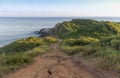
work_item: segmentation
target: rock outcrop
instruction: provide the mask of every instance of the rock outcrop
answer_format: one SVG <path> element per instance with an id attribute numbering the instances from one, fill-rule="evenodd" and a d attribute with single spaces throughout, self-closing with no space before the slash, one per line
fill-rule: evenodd
<path id="1" fill-rule="evenodd" d="M 44 28 L 40 30 L 38 34 L 40 34 L 41 38 L 42 37 L 53 35 L 58 35 L 59 33 L 59 27 L 61 23 L 57 23 L 59 24 L 56 24 L 54 28 Z"/>
<path id="2" fill-rule="evenodd" d="M 39 33 L 41 37 L 52 35 L 52 28 L 43 28 L 45 29 L 41 29 Z"/>

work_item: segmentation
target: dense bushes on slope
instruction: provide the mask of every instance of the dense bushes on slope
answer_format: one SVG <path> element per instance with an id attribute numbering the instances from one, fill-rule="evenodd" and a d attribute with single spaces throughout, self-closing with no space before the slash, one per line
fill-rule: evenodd
<path id="1" fill-rule="evenodd" d="M 87 45 L 94 42 L 98 42 L 99 40 L 94 38 L 88 37 L 79 37 L 81 38 L 73 39 L 74 38 L 67 39 L 63 41 L 64 43 L 65 44 L 71 46 L 77 45 L 81 45 L 82 46 Z"/>
<path id="2" fill-rule="evenodd" d="M 100 21 L 98 21 L 87 19 L 74 19 L 74 20 L 66 22 L 64 22 L 58 25 L 57 28 L 57 29 L 59 33 L 58 35 L 60 35 L 62 39 L 63 38 L 72 38 L 70 37 L 76 38 L 74 37 L 79 38 L 81 36 L 88 36 L 98 38 L 104 37 L 109 36 L 107 37 L 114 35 L 116 35 L 120 33 L 120 24 L 115 22 Z M 59 30 L 63 30 L 64 31 L 59 31 Z"/>
<path id="3" fill-rule="evenodd" d="M 15 70 L 21 66 L 23 66 L 32 62 L 33 61 L 33 57 L 37 56 L 38 55 L 42 54 L 50 50 L 49 45 L 51 43 L 53 43 L 57 41 L 54 37 L 48 37 L 40 38 L 32 37 L 28 37 L 30 38 L 18 40 L 6 46 L 0 48 L 0 78 L 3 77 L 1 76 L 12 70 Z"/>
<path id="4" fill-rule="evenodd" d="M 46 42 L 51 43 L 57 42 L 56 38 L 48 36 L 49 37 L 45 37 L 42 39 Z"/>
<path id="5" fill-rule="evenodd" d="M 8 45 L 7 45 L 0 49 L 1 52 L 3 49 L 3 52 L 19 52 L 26 51 L 30 49 L 34 49 L 32 48 L 42 45 L 44 43 L 42 39 L 37 38 L 33 37 L 29 37 L 28 39 L 24 39 L 18 40 Z"/>
<path id="6" fill-rule="evenodd" d="M 119 62 L 120 56 L 119 58 L 120 54 L 120 51 L 119 53 L 120 49 L 120 36 L 118 37 L 117 35 L 116 37 L 112 37 L 101 39 L 98 41 L 99 40 L 92 41 L 88 43 L 88 41 L 86 41 L 82 40 L 83 44 L 82 42 L 81 44 L 81 39 L 79 42 L 78 39 L 70 40 L 72 39 L 67 39 L 63 40 L 63 41 L 60 48 L 68 54 L 71 55 L 78 54 L 78 53 L 83 56 L 86 57 L 93 56 L 95 58 L 101 58 L 104 62 L 108 62 L 105 64 L 113 67 L 108 67 L 108 66 L 105 68 L 110 68 L 115 69 L 119 71 L 120 71 L 120 60 Z M 102 64 L 104 64 L 103 62 Z"/>
<path id="7" fill-rule="evenodd" d="M 60 36 L 63 40 L 63 41 L 60 48 L 66 52 L 66 53 L 71 55 L 78 54 L 78 52 L 81 56 L 86 57 L 92 56 L 92 57 L 96 59 L 96 58 L 100 58 L 102 59 L 102 63 L 99 65 L 104 64 L 103 68 L 104 67 L 109 68 L 113 70 L 117 70 L 120 71 L 120 53 L 120 24 L 116 22 L 102 21 L 98 21 L 86 19 L 75 19 L 69 22 L 63 22 L 64 26 L 64 30 L 65 28 L 67 32 L 64 32 L 64 34 L 60 34 Z"/>
<path id="8" fill-rule="evenodd" d="M 47 43 L 53 43 L 57 41 L 54 37 L 48 37 L 40 38 L 32 37 L 28 37 L 30 38 L 18 40 L 14 42 L 12 42 L 12 43 L 1 48 L 0 47 L 0 52 L 8 52 L 6 53 L 11 52 L 20 52 L 24 51 L 31 50 L 36 47 Z"/>

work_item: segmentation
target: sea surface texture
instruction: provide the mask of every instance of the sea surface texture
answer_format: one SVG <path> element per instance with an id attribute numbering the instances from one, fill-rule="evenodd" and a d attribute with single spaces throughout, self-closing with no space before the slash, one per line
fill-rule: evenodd
<path id="1" fill-rule="evenodd" d="M 30 36 L 39 36 L 33 32 L 38 31 L 43 28 L 50 28 L 56 26 L 54 25 L 60 22 L 67 21 L 69 21 L 73 19 L 79 19 L 77 18 L 86 19 L 93 19 L 101 21 L 101 20 L 108 21 L 114 21 L 119 22 L 120 20 L 119 18 L 101 17 L 41 17 L 37 18 L 33 17 L 35 18 L 31 17 L 33 18 L 29 17 L 0 17 L 0 47 L 8 44 L 18 39 L 26 38 Z"/>

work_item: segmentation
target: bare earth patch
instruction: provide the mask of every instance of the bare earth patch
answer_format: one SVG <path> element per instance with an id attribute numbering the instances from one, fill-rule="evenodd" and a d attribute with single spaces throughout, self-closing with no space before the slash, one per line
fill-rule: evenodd
<path id="1" fill-rule="evenodd" d="M 58 49 L 59 45 L 59 43 L 56 43 L 51 45 L 52 51 L 47 53 L 47 54 L 40 56 L 39 56 L 35 58 L 33 63 L 30 65 L 13 73 L 11 73 L 4 78 L 104 78 L 102 77 L 96 72 L 91 72 L 87 69 L 83 68 L 85 67 L 79 66 L 76 64 L 74 62 L 71 57 L 67 55 Z"/>

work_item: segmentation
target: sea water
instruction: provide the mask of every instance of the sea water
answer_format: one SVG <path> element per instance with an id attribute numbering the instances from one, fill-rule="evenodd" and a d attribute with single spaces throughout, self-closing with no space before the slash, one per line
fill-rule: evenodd
<path id="1" fill-rule="evenodd" d="M 26 38 L 30 36 L 40 36 L 36 34 L 33 32 L 38 31 L 43 28 L 50 28 L 55 26 L 55 24 L 60 23 L 58 22 L 69 21 L 73 19 L 93 19 L 101 21 L 101 20 L 108 21 L 114 21 L 119 22 L 120 20 L 119 18 L 101 17 L 0 17 L 0 47 L 8 44 L 18 39 Z"/>

